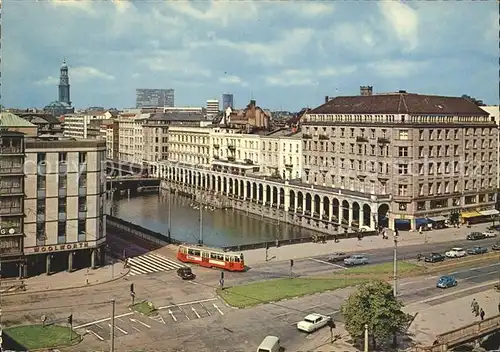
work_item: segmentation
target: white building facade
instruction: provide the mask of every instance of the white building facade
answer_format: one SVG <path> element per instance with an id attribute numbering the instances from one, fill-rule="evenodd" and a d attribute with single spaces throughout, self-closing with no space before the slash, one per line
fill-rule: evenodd
<path id="1" fill-rule="evenodd" d="M 150 114 L 139 114 L 132 116 L 119 116 L 118 120 L 119 138 L 118 154 L 120 161 L 128 162 L 138 164 L 142 164 L 143 158 L 143 125 Z"/>
<path id="2" fill-rule="evenodd" d="M 64 124 L 63 135 L 67 137 L 86 139 L 97 139 L 101 138 L 101 124 L 102 120 L 110 119 L 114 116 L 109 112 L 96 111 L 94 112 L 90 111 L 81 113 L 65 115 L 64 118 Z"/>

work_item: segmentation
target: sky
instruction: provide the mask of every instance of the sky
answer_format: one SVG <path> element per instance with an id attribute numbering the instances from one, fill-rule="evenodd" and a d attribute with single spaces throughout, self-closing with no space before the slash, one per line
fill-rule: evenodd
<path id="1" fill-rule="evenodd" d="M 499 22 L 497 2 L 437 1 L 256 1 L 155 1 L 127 2 L 118 0 L 98 1 L 4 0 L 2 12 L 2 104 L 7 107 L 41 107 L 57 99 L 57 88 L 60 66 L 64 58 L 68 62 L 73 105 L 79 108 L 94 106 L 125 108 L 135 106 L 135 88 L 174 88 L 176 106 L 204 106 L 207 99 L 221 99 L 221 93 L 233 93 L 236 108 L 244 107 L 252 98 L 263 108 L 294 111 L 320 105 L 326 95 L 358 95 L 360 85 L 372 85 L 375 93 L 404 90 L 418 93 L 455 96 L 466 94 L 496 105 L 499 98 Z"/>

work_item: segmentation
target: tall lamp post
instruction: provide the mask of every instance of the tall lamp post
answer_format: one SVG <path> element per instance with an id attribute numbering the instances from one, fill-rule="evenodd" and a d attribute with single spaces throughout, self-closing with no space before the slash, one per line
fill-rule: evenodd
<path id="1" fill-rule="evenodd" d="M 397 297 L 398 290 L 397 287 L 398 283 L 397 272 L 397 252 L 398 234 L 396 229 L 393 236 L 394 241 L 394 245 L 393 264 L 393 293 L 394 297 Z"/>

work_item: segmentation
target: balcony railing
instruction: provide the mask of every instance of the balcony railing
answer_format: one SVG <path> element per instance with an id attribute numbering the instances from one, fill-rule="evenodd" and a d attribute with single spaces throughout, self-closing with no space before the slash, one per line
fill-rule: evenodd
<path id="1" fill-rule="evenodd" d="M 23 212 L 22 208 L 21 206 L 17 207 L 6 207 L 2 206 L 1 208 L 0 206 L 0 214 L 5 215 L 9 215 L 22 214 Z"/>
<path id="2" fill-rule="evenodd" d="M 293 168 L 293 164 L 289 163 L 285 163 L 285 167 L 288 168 Z"/>
<path id="3" fill-rule="evenodd" d="M 23 153 L 23 149 L 20 147 L 15 147 L 0 146 L 0 154 L 21 154 Z"/>
<path id="4" fill-rule="evenodd" d="M 324 134 L 320 134 L 319 136 L 319 140 L 329 140 L 329 136 Z"/>
<path id="5" fill-rule="evenodd" d="M 214 144 L 214 146 L 213 144 L 214 148 L 218 149 L 219 147 L 220 149 L 220 145 L 218 144 Z"/>
<path id="6" fill-rule="evenodd" d="M 390 142 L 391 141 L 387 138 L 379 137 L 377 140 L 378 143 L 383 144 L 389 144 Z"/>
<path id="7" fill-rule="evenodd" d="M 312 136 L 309 134 L 303 134 L 302 137 L 304 139 L 312 139 Z"/>
<path id="8" fill-rule="evenodd" d="M 0 168 L 0 174 L 24 174 L 24 167 L 21 165 L 18 166 L 6 167 L 4 167 Z"/>
<path id="9" fill-rule="evenodd" d="M 3 187 L 5 188 L 0 188 L 0 195 L 4 195 L 19 194 L 23 194 L 24 192 L 23 188 L 21 187 Z"/>
<path id="10" fill-rule="evenodd" d="M 233 145 L 228 145 L 228 149 L 230 150 L 234 150 L 233 151 L 237 148 Z"/>
<path id="11" fill-rule="evenodd" d="M 356 142 L 361 143 L 368 142 L 368 138 L 362 136 L 358 136 L 357 138 L 356 136 Z"/>
<path id="12" fill-rule="evenodd" d="M 235 161 L 235 157 L 231 156 L 229 156 L 228 155 L 227 160 L 233 162 Z"/>

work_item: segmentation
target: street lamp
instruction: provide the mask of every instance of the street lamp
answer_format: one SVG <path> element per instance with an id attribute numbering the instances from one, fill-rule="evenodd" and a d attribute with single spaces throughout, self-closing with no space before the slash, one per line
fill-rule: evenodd
<path id="1" fill-rule="evenodd" d="M 398 285 L 397 278 L 397 248 L 398 238 L 398 234 L 397 230 L 394 230 L 394 236 L 393 234 L 394 244 L 393 264 L 393 293 L 394 297 L 397 297 L 397 283 Z"/>

